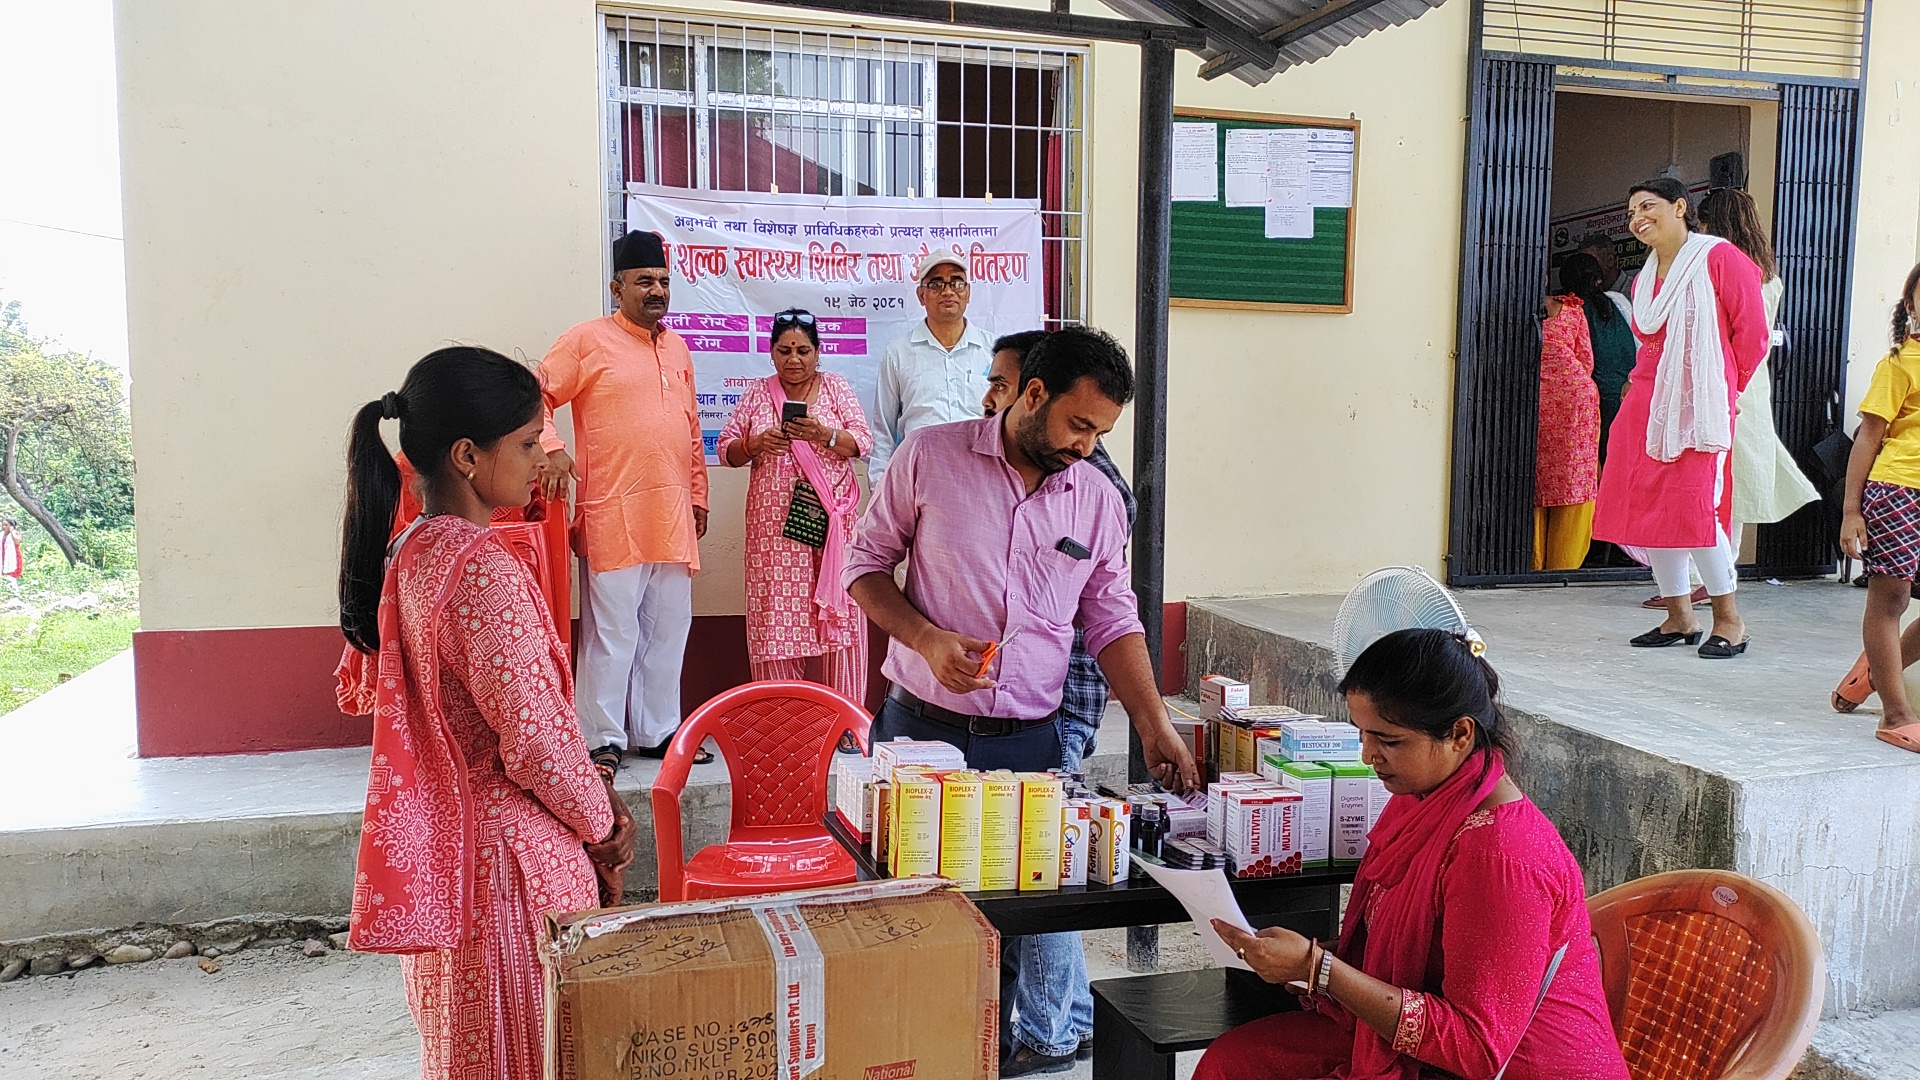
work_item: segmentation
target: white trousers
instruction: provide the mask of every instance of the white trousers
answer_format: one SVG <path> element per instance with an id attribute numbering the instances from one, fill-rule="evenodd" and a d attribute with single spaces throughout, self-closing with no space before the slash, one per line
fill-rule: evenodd
<path id="1" fill-rule="evenodd" d="M 681 563 L 648 563 L 611 571 L 587 573 L 584 593 L 576 700 L 579 721 L 588 747 L 656 748 L 672 738 L 681 721 L 681 674 L 692 617 L 690 568 Z"/>

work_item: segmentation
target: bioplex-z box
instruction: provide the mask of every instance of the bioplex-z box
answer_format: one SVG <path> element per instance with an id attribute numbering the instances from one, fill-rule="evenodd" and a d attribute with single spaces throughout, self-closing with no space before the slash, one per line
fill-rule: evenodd
<path id="1" fill-rule="evenodd" d="M 551 945 L 546 953 L 546 1080 L 987 1080 L 998 1071 L 998 935 L 970 901 L 944 881 L 905 879 L 754 897 L 603 910 L 549 918 Z"/>

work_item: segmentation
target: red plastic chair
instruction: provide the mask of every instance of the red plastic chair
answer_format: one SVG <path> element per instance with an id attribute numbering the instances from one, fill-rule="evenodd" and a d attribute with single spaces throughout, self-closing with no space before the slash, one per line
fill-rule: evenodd
<path id="1" fill-rule="evenodd" d="M 850 882 L 857 879 L 856 863 L 825 828 L 830 766 L 842 733 L 851 733 L 864 751 L 872 718 L 863 708 L 823 685 L 807 682 L 756 682 L 730 689 L 707 702 L 683 723 L 671 744 L 651 794 L 661 902 L 741 896 Z M 705 848 L 683 864 L 681 800 L 697 749 L 712 736 L 727 761 L 732 788 L 732 819 L 727 843 Z"/>

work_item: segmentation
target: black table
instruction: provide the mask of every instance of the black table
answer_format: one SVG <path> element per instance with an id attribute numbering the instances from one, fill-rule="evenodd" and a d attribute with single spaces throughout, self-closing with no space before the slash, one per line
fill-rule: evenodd
<path id="1" fill-rule="evenodd" d="M 1070 886 L 1041 891 L 996 890 L 965 893 L 1002 935 L 1030 935 L 1188 922 L 1186 909 L 1167 891 L 1147 878 L 1135 878 L 1123 883 Z M 1338 933 L 1339 887 L 1353 881 L 1354 867 L 1341 867 L 1268 878 L 1229 879 L 1235 895 L 1250 924 L 1257 928 L 1280 924 L 1308 936 L 1331 941 Z M 888 876 L 835 813 L 827 814 L 826 826 L 857 863 L 860 880 L 877 880 Z"/>
<path id="2" fill-rule="evenodd" d="M 1278 1012 L 1299 1009 L 1298 999 L 1283 987 L 1267 984 L 1249 972 L 1212 968 L 1093 982 L 1095 1043 L 1092 1073 L 1095 1080 L 1174 1080 L 1176 1053 L 1204 1049 L 1227 1030 Z"/>

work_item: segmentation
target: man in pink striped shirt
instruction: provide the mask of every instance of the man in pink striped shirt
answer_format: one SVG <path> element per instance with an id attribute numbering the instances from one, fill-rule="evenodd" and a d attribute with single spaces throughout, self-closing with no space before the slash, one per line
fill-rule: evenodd
<path id="1" fill-rule="evenodd" d="M 857 529 L 843 578 L 858 604 L 891 638 L 883 672 L 893 684 L 872 729 L 872 739 L 941 739 L 962 749 L 971 768 L 1045 771 L 1061 763 L 1059 707 L 1076 625 L 1137 730 L 1151 775 L 1174 792 L 1199 785 L 1195 762 L 1174 729 L 1158 691 L 1126 567 L 1128 527 L 1121 499 L 1111 483 L 1084 461 L 1133 395 L 1133 379 L 1123 348 L 1098 330 L 1073 328 L 1051 334 L 1028 354 L 1018 399 L 997 416 L 919 429 L 902 442 Z M 1071 1068 L 1080 1039 L 1066 1018 L 1070 986 L 1014 995 L 1038 1006 L 1014 1017 L 1003 1078 Z M 1022 980 L 1056 975 L 1078 958 L 1078 983 L 1086 980 L 1076 935 L 1007 940 L 1003 954 Z M 912 550 L 903 594 L 892 573 Z"/>

